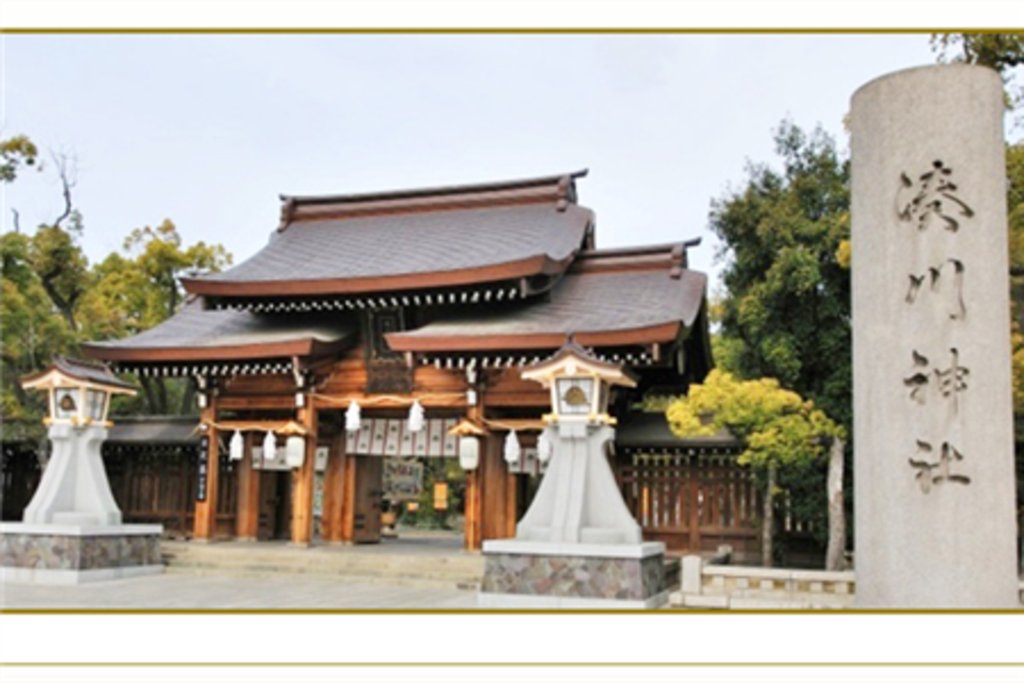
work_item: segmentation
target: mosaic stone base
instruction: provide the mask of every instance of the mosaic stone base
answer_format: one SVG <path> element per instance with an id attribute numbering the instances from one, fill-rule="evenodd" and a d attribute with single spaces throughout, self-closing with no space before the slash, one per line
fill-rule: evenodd
<path id="1" fill-rule="evenodd" d="M 522 596 L 508 603 L 523 602 L 527 596 L 553 598 L 563 605 L 592 603 L 599 606 L 602 601 L 625 601 L 638 606 L 662 602 L 660 596 L 668 595 L 664 572 L 664 553 L 649 554 L 643 557 L 607 557 L 596 555 L 487 552 L 485 548 L 486 562 L 481 594 Z"/>
<path id="2" fill-rule="evenodd" d="M 124 569 L 163 569 L 160 545 L 161 526 L 148 526 L 134 529 L 130 526 L 122 527 L 125 531 L 118 532 L 117 528 L 106 527 L 92 534 L 88 528 L 55 529 L 51 532 L 41 530 L 35 525 L 28 531 L 20 531 L 15 524 L 5 524 L 0 533 L 0 566 L 4 570 L 4 576 L 30 578 L 34 575 L 50 572 L 64 576 L 75 573 L 91 573 L 98 577 L 111 578 L 125 574 Z"/>

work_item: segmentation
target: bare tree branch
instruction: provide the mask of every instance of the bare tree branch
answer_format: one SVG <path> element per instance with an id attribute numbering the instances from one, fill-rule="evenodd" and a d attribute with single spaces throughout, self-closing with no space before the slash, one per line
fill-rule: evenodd
<path id="1" fill-rule="evenodd" d="M 51 152 L 51 157 L 57 169 L 64 200 L 64 208 L 61 214 L 55 220 L 52 224 L 56 228 L 73 213 L 71 190 L 77 183 L 77 158 L 72 154 L 62 151 L 60 152 Z"/>

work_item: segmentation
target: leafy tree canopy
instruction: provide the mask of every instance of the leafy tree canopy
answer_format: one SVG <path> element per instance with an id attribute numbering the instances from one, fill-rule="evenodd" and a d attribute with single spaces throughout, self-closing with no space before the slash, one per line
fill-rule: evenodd
<path id="1" fill-rule="evenodd" d="M 55 355 L 78 355 L 81 342 L 118 338 L 137 334 L 165 320 L 180 309 L 184 294 L 177 279 L 180 275 L 216 271 L 232 263 L 223 246 L 200 243 L 185 247 L 174 224 L 167 219 L 155 228 L 145 227 L 134 230 L 125 241 L 123 253 L 114 253 L 91 267 L 79 243 L 84 232 L 83 221 L 72 202 L 73 174 L 66 157 L 57 156 L 55 162 L 64 197 L 63 213 L 27 234 L 18 230 L 0 235 L 0 261 L 2 265 L 2 296 L 0 300 L 2 380 L 0 387 L 0 414 L 5 438 L 36 438 L 41 435 L 42 401 L 22 390 L 17 380 L 46 366 Z M 144 393 L 137 399 L 118 398 L 117 409 L 158 414 L 185 412 L 191 408 L 191 386 L 180 380 L 149 378 L 142 380 Z M 21 165 L 34 165 L 39 151 L 27 137 L 20 136 L 0 142 L 3 182 L 13 182 Z"/>
<path id="2" fill-rule="evenodd" d="M 0 142 L 0 182 L 8 183 L 14 181 L 21 166 L 35 166 L 38 156 L 38 149 L 27 136 L 17 135 Z"/>
<path id="3" fill-rule="evenodd" d="M 680 436 L 711 436 L 724 429 L 743 441 L 746 449 L 738 458 L 739 463 L 762 469 L 772 466 L 784 467 L 816 460 L 824 451 L 824 441 L 829 437 L 844 438 L 846 432 L 809 401 L 804 400 L 795 392 L 783 389 L 775 379 L 738 380 L 731 374 L 715 369 L 707 376 L 703 384 L 691 386 L 689 395 L 675 400 L 668 407 L 666 415 L 671 431 Z"/>
<path id="4" fill-rule="evenodd" d="M 842 424 L 850 425 L 851 376 L 849 274 L 839 261 L 840 246 L 849 236 L 849 164 L 836 150 L 834 141 L 819 128 L 809 134 L 787 120 L 775 132 L 775 148 L 782 161 L 781 172 L 763 164 L 748 164 L 746 186 L 712 203 L 709 227 L 722 241 L 724 296 L 714 304 L 721 323 L 720 350 L 724 350 L 730 368 L 742 377 L 771 377 L 814 401 Z"/>

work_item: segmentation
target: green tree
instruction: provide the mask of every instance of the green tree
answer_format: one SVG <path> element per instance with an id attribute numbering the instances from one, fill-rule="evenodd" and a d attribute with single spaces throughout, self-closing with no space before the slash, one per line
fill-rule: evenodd
<path id="1" fill-rule="evenodd" d="M 21 233 L 15 210 L 15 230 L 0 236 L 0 263 L 2 267 L 2 300 L 0 304 L 0 355 L 3 371 L 0 380 L 0 403 L 3 438 L 8 439 L 41 439 L 43 434 L 40 421 L 44 413 L 42 403 L 36 396 L 27 394 L 20 388 L 19 377 L 43 368 L 54 355 L 73 353 L 77 350 L 78 332 L 75 309 L 87 285 L 87 262 L 76 240 L 81 232 L 81 220 L 72 203 L 71 190 L 74 185 L 73 160 L 65 155 L 55 155 L 54 160 L 64 199 L 63 211 L 51 221 L 41 225 L 30 235 Z M 36 165 L 38 154 L 36 146 L 26 136 L 17 136 L 0 142 L 0 151 L 3 161 L 0 179 L 4 184 L 16 180 L 19 167 Z"/>
<path id="2" fill-rule="evenodd" d="M 0 182 L 7 183 L 14 181 L 21 166 L 34 166 L 38 158 L 38 150 L 35 144 L 25 135 L 17 135 L 0 142 Z"/>
<path id="3" fill-rule="evenodd" d="M 795 392 L 783 389 L 776 380 L 767 378 L 743 381 L 716 369 L 707 376 L 703 384 L 692 386 L 688 395 L 671 403 L 665 414 L 672 432 L 680 436 L 710 436 L 725 428 L 743 442 L 745 449 L 737 459 L 740 464 L 749 466 L 759 475 L 758 479 L 762 484 L 765 504 L 762 519 L 762 565 L 773 566 L 774 499 L 779 491 L 779 473 L 795 469 L 804 469 L 820 461 L 827 443 L 834 439 L 843 439 L 846 432 L 822 411 Z"/>
<path id="4" fill-rule="evenodd" d="M 122 253 L 113 253 L 92 269 L 92 284 L 82 303 L 84 325 L 82 338 L 95 341 L 121 338 L 137 334 L 158 324 L 178 312 L 184 300 L 184 292 L 178 281 L 179 276 L 218 271 L 231 263 L 231 258 L 222 245 L 211 245 L 201 241 L 183 248 L 181 237 L 172 221 L 166 219 L 155 228 L 147 226 L 135 229 L 125 240 Z M 139 377 L 143 391 L 140 398 L 134 401 L 123 399 L 120 408 L 130 411 L 137 410 L 152 414 L 177 414 L 191 412 L 195 388 L 191 380 Z"/>
<path id="5" fill-rule="evenodd" d="M 1024 33 L 1006 33 L 976 32 L 974 33 L 945 33 L 933 34 L 930 41 L 932 48 L 938 55 L 938 60 L 943 63 L 956 62 L 981 65 L 995 69 L 1002 77 L 1007 90 L 1007 104 L 1011 107 L 1019 106 L 1024 98 L 1024 90 L 1015 86 L 1015 69 L 1024 64 Z"/>
<path id="6" fill-rule="evenodd" d="M 813 401 L 845 427 L 852 423 L 851 396 L 852 392 L 849 272 L 838 261 L 840 246 L 849 236 L 849 164 L 836 150 L 834 141 L 819 128 L 809 135 L 789 121 L 784 121 L 774 135 L 775 147 L 783 163 L 780 172 L 764 164 L 748 164 L 745 186 L 712 203 L 709 228 L 723 241 L 719 257 L 727 260 L 722 277 L 725 290 L 719 305 L 721 325 L 719 347 L 727 349 L 730 368 L 744 378 L 771 377 Z"/>
<path id="7" fill-rule="evenodd" d="M 45 367 L 55 355 L 78 355 L 81 342 L 120 338 L 142 332 L 178 312 L 185 296 L 177 277 L 218 270 L 232 262 L 223 246 L 200 243 L 185 247 L 175 226 L 169 219 L 154 227 L 136 228 L 124 242 L 124 253 L 113 253 L 91 268 L 80 245 L 84 230 L 82 218 L 74 206 L 72 194 L 76 179 L 73 156 L 53 155 L 53 160 L 64 201 L 60 214 L 25 235 L 15 223 L 15 230 L 0 236 L 3 297 L 0 301 L 2 344 L 0 355 L 3 366 L 0 403 L 4 439 L 42 438 L 41 420 L 45 409 L 37 397 L 23 392 L 18 379 Z M 195 386 L 184 380 L 144 378 L 142 397 L 134 399 L 118 398 L 117 407 L 124 412 L 173 413 L 190 411 Z M 20 168 L 36 165 L 38 149 L 26 136 L 18 136 L 0 143 L 2 182 L 15 182 Z"/>

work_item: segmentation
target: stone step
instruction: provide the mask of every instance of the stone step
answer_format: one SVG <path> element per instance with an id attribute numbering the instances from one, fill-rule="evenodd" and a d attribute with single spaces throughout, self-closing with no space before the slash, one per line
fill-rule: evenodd
<path id="1" fill-rule="evenodd" d="M 429 566 L 393 568 L 381 567 L 370 567 L 355 569 L 351 567 L 332 565 L 313 565 L 303 566 L 287 563 L 247 562 L 242 561 L 230 563 L 199 561 L 169 563 L 166 568 L 175 570 L 232 571 L 256 571 L 279 574 L 314 575 L 344 575 L 374 577 L 422 578 L 444 580 L 479 580 L 483 572 L 471 571 L 454 571 Z"/>
<path id="2" fill-rule="evenodd" d="M 164 565 L 181 567 L 194 566 L 214 567 L 218 566 L 226 568 L 254 566 L 273 567 L 275 571 L 306 573 L 326 572 L 330 573 L 347 572 L 357 574 L 378 574 L 382 575 L 399 574 L 423 575 L 428 574 L 464 576 L 481 576 L 483 571 L 483 563 L 453 563 L 422 561 L 415 562 L 402 560 L 398 561 L 387 560 L 372 562 L 312 558 L 302 561 L 285 558 L 261 557 L 176 557 L 164 556 Z"/>
<path id="3" fill-rule="evenodd" d="M 213 576 L 281 577 L 291 575 L 345 582 L 476 590 L 482 580 L 484 561 L 481 555 L 446 555 L 435 552 L 413 554 L 389 553 L 378 547 L 368 552 L 334 547 L 292 548 L 282 545 L 270 545 L 230 543 L 198 544 L 172 542 L 164 544 L 162 555 L 168 572 Z"/>
<path id="4" fill-rule="evenodd" d="M 480 577 L 457 578 L 453 577 L 435 578 L 420 576 L 381 575 L 316 572 L 300 573 L 289 570 L 270 569 L 263 567 L 237 567 L 167 566 L 166 571 L 171 574 L 184 574 L 196 576 L 218 576 L 263 579 L 280 579 L 284 576 L 294 575 L 316 580 L 355 584 L 388 585 L 417 588 L 478 591 L 480 587 Z"/>

